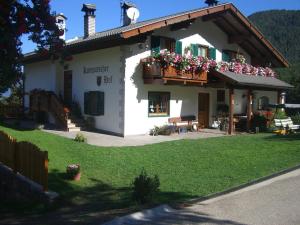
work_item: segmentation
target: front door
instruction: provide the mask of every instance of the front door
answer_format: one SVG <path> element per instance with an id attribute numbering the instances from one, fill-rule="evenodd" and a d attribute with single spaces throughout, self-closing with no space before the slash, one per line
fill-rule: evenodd
<path id="1" fill-rule="evenodd" d="M 199 127 L 202 128 L 208 128 L 209 126 L 209 94 L 207 93 L 199 93 L 198 102 L 198 119 Z"/>
<path id="2" fill-rule="evenodd" d="M 70 107 L 72 103 L 72 71 L 65 71 L 64 74 L 64 104 L 65 102 L 66 106 L 69 106 Z"/>

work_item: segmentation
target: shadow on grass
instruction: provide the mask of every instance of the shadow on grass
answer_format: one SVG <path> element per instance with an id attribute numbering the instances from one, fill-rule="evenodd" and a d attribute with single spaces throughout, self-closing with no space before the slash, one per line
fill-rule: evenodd
<path id="1" fill-rule="evenodd" d="M 22 120 L 12 119 L 3 119 L 1 120 L 0 121 L 0 126 L 4 126 L 2 127 L 13 129 L 17 131 L 32 131 L 36 129 L 36 126 L 35 122 L 27 120 L 26 121 Z"/>
<path id="2" fill-rule="evenodd" d="M 88 187 L 81 187 L 74 181 L 68 181 L 65 174 L 55 170 L 49 172 L 49 185 L 51 190 L 59 191 L 60 197 L 55 204 L 50 208 L 46 208 L 42 211 L 40 207 L 35 211 L 25 207 L 22 214 L 10 211 L 1 216 L 0 224 L 96 224 L 101 224 L 101 222 L 107 221 L 133 212 L 142 210 L 146 208 L 151 208 L 161 204 L 166 203 L 189 199 L 196 197 L 182 193 L 160 192 L 156 199 L 150 204 L 141 206 L 136 204 L 131 198 L 132 191 L 130 187 L 114 187 L 99 180 L 95 179 L 89 179 L 93 183 Z"/>
<path id="3" fill-rule="evenodd" d="M 279 135 L 273 134 L 275 135 L 265 137 L 266 140 L 277 141 L 300 141 L 300 133 L 295 133 L 293 134 L 283 135 Z"/>

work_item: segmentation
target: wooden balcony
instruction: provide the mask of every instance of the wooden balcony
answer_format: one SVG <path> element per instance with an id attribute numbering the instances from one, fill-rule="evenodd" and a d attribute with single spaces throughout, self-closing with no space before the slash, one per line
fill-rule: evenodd
<path id="1" fill-rule="evenodd" d="M 173 66 L 169 66 L 163 69 L 159 63 L 155 63 L 151 65 L 147 64 L 148 63 L 143 63 L 143 73 L 144 83 L 147 84 L 180 84 L 180 83 L 185 85 L 188 84 L 201 85 L 206 84 L 208 80 L 207 77 L 207 72 L 205 71 L 185 72 L 178 70 L 174 67 Z"/>

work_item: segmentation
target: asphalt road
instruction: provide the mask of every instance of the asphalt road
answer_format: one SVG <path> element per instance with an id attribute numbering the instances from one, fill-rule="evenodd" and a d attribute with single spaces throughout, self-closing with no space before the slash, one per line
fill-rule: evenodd
<path id="1" fill-rule="evenodd" d="M 300 169 L 292 172 L 264 182 L 224 196 L 198 203 L 183 210 L 174 211 L 170 213 L 167 213 L 161 217 L 154 218 L 150 221 L 139 222 L 134 224 L 151 225 L 173 225 L 182 224 L 186 225 L 205 224 L 219 224 L 238 225 L 242 224 L 261 225 L 300 225 Z"/>

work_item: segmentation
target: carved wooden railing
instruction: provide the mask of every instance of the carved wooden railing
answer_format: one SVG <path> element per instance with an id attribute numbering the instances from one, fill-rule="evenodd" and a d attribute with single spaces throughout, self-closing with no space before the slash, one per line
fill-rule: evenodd
<path id="1" fill-rule="evenodd" d="M 50 98 L 50 111 L 53 113 L 63 126 L 66 130 L 68 128 L 68 124 L 69 114 L 70 112 L 68 108 L 64 107 L 64 106 L 58 98 L 54 93 L 51 93 Z"/>
<path id="2" fill-rule="evenodd" d="M 33 112 L 40 112 L 40 111 L 53 113 L 57 121 L 63 128 L 63 129 L 67 129 L 68 128 L 68 124 L 69 114 L 70 112 L 68 108 L 64 107 L 64 105 L 60 99 L 53 92 L 40 90 L 35 90 L 31 92 L 30 97 L 30 111 Z"/>

